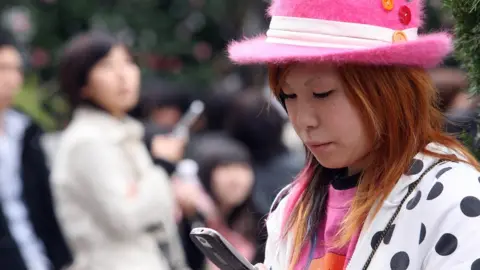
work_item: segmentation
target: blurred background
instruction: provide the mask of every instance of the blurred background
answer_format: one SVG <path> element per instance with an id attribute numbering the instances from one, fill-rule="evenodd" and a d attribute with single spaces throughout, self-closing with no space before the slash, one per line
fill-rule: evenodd
<path id="1" fill-rule="evenodd" d="M 142 139 L 155 165 L 165 170 L 173 190 L 166 186 L 163 192 L 172 193 L 177 206 L 175 223 L 182 247 L 174 252 L 185 254 L 185 260 L 177 257 L 159 240 L 159 253 L 169 261 L 170 269 L 215 269 L 194 246 L 187 234 L 196 226 L 209 226 L 221 232 L 251 261 L 263 261 L 263 250 L 266 237 L 264 220 L 277 193 L 292 180 L 304 165 L 304 148 L 290 125 L 281 104 L 271 96 L 268 84 L 266 67 L 233 65 L 228 59 L 225 48 L 231 40 L 254 36 L 266 31 L 269 22 L 264 12 L 270 1 L 262 0 L 1 0 L 0 5 L 0 26 L 12 35 L 22 56 L 24 80 L 21 90 L 15 97 L 13 106 L 27 115 L 44 130 L 40 145 L 46 157 L 47 170 L 52 166 L 61 133 L 70 121 L 69 105 L 58 89 L 59 61 L 65 44 L 77 34 L 93 30 L 108 32 L 128 46 L 136 64 L 141 68 L 140 101 L 129 114 L 144 125 L 146 135 Z M 19 246 L 19 237 L 12 233 L 14 225 L 6 226 L 9 215 L 0 213 L 0 233 L 9 237 L 11 246 L 0 241 L 0 263 L 2 269 L 21 270 L 68 269 L 76 252 L 71 252 L 72 244 L 61 244 L 65 218 L 56 226 L 55 203 L 48 179 L 42 190 L 33 184 L 29 192 L 35 191 L 36 203 L 25 195 L 26 205 L 47 202 L 44 210 L 52 215 L 52 221 L 34 220 L 34 232 L 44 243 L 51 267 L 43 268 L 41 263 L 25 255 L 15 262 L 4 262 L 13 256 L 11 251 Z M 467 131 L 472 150 L 477 150 L 477 101 L 469 99 L 467 75 L 454 58 L 449 56 L 442 66 L 429 71 L 439 91 L 441 109 L 453 125 L 446 125 L 449 132 Z M 451 31 L 453 22 L 448 10 L 443 9 L 441 0 L 427 0 L 427 15 L 422 32 Z M 177 142 L 161 136 L 175 132 L 186 132 L 177 128 L 188 121 L 187 139 L 177 147 Z M 178 261 L 186 261 L 175 266 L 173 257 Z M 139 266 L 141 270 L 148 270 L 153 268 Z M 5 204 L 0 191 L 0 203 Z M 54 230 L 58 231 L 57 236 L 51 236 Z M 69 269 L 94 269 L 78 267 Z M 103 269 L 128 269 L 112 267 Z"/>
<path id="2" fill-rule="evenodd" d="M 59 51 L 67 40 L 77 33 L 91 29 L 107 30 L 132 47 L 133 52 L 142 70 L 143 77 L 147 80 L 151 78 L 181 82 L 186 85 L 184 90 L 195 95 L 201 95 L 214 91 L 233 92 L 252 88 L 262 90 L 266 83 L 266 70 L 261 67 L 238 67 L 229 62 L 226 56 L 225 46 L 232 39 L 259 34 L 267 28 L 268 21 L 264 13 L 269 1 L 260 0 L 225 1 L 215 0 L 141 0 L 137 1 L 117 0 L 84 0 L 80 1 L 52 0 L 5 0 L 0 3 L 1 21 L 4 27 L 11 30 L 20 43 L 27 65 L 27 69 L 25 89 L 18 98 L 18 104 L 30 111 L 48 128 L 56 127 L 63 108 L 59 101 L 50 99 L 56 90 L 56 71 Z M 451 28 L 452 21 L 447 11 L 441 9 L 441 0 L 429 0 L 427 10 L 428 15 L 423 31 L 447 30 Z M 457 63 L 451 59 L 445 62 L 448 67 L 456 67 Z"/>

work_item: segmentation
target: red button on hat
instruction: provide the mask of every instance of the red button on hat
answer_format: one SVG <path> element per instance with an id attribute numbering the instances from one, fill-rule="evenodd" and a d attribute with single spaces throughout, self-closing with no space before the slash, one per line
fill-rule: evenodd
<path id="1" fill-rule="evenodd" d="M 410 8 L 406 6 L 402 6 L 399 10 L 399 18 L 401 23 L 405 25 L 408 25 L 410 23 L 411 19 L 411 13 Z"/>

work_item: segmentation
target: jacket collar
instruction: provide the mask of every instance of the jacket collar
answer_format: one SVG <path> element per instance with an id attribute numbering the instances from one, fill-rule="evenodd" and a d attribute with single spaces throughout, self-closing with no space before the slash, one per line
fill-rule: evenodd
<path id="1" fill-rule="evenodd" d="M 122 119 L 119 119 L 114 117 L 108 113 L 90 106 L 83 106 L 76 109 L 73 116 L 73 122 L 82 123 L 100 128 L 102 133 L 107 136 L 113 141 L 118 142 L 125 140 L 142 140 L 144 135 L 144 128 L 140 122 L 128 116 Z"/>
<path id="2" fill-rule="evenodd" d="M 382 209 L 388 209 L 392 214 L 398 206 L 403 198 L 407 193 L 409 186 L 414 182 L 439 159 L 419 152 L 414 158 L 408 171 L 404 174 L 401 177 L 394 188 L 391 192 L 386 200 L 382 205 Z M 365 237 L 366 234 L 371 230 L 370 226 L 380 217 L 371 211 L 360 233 L 360 237 L 358 241 L 352 258 L 346 270 L 357 269 L 359 265 L 363 265 L 371 250 L 371 238 Z M 435 153 L 441 154 L 454 155 L 462 159 L 466 158 L 456 151 L 455 151 L 437 143 L 431 143 L 427 145 L 426 149 Z M 391 216 L 385 216 L 381 218 L 381 226 L 385 226 L 387 221 Z M 435 177 L 433 173 L 432 175 L 426 175 L 426 177 Z"/>
<path id="3" fill-rule="evenodd" d="M 402 175 L 397 183 L 389 195 L 384 203 L 384 206 L 390 206 L 394 207 L 398 206 L 406 193 L 410 185 L 420 178 L 423 172 L 426 170 L 436 162 L 438 161 L 438 158 L 430 156 L 421 152 L 416 154 L 412 161 L 409 169 Z M 460 154 L 444 146 L 437 143 L 431 143 L 426 146 L 427 150 L 437 153 L 441 154 L 454 155 L 458 155 Z"/>
<path id="4" fill-rule="evenodd" d="M 12 138 L 17 138 L 21 139 L 22 138 L 25 131 L 25 130 L 30 123 L 30 119 L 26 116 L 23 114 L 12 109 L 8 109 L 3 113 L 1 121 L 2 121 L 4 131 L 6 135 Z"/>

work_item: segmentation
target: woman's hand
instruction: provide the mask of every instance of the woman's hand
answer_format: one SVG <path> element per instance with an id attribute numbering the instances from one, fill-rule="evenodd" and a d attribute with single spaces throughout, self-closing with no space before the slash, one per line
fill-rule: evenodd
<path id="1" fill-rule="evenodd" d="M 255 267 L 255 269 L 260 270 L 267 270 L 266 266 L 263 264 L 256 264 Z"/>
<path id="2" fill-rule="evenodd" d="M 172 184 L 176 200 L 182 211 L 185 215 L 190 216 L 196 213 L 197 209 L 196 201 L 198 200 L 200 195 L 201 195 L 201 191 L 198 186 L 191 183 L 186 183 L 176 179 L 172 183 Z"/>
<path id="3" fill-rule="evenodd" d="M 152 140 L 151 145 L 151 149 L 152 155 L 156 158 L 164 159 L 170 162 L 175 163 L 182 159 L 184 153 L 186 142 L 184 139 L 175 137 L 160 135 L 156 135 Z"/>
<path id="4" fill-rule="evenodd" d="M 204 215 L 206 219 L 216 219 L 218 214 L 216 211 L 215 205 L 212 200 L 198 184 L 190 183 L 186 183 L 179 179 L 174 179 L 172 182 L 174 193 L 176 197 L 176 200 L 183 213 L 187 216 L 191 216 L 197 213 L 197 211 Z"/>

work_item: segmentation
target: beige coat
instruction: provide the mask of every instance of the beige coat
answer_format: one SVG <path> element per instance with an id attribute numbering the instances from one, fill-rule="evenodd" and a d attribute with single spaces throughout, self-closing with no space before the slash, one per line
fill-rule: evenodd
<path id="1" fill-rule="evenodd" d="M 132 119 L 119 120 L 99 110 L 84 107 L 76 110 L 73 120 L 63 134 L 54 159 L 52 174 L 52 184 L 58 218 L 74 255 L 74 264 L 71 269 L 80 270 L 155 270 L 171 269 L 165 257 L 169 257 L 173 263 L 173 269 L 185 269 L 185 261 L 174 220 L 174 201 L 167 174 L 153 164 L 146 148 L 142 143 L 143 129 L 139 123 Z M 162 253 L 158 247 L 162 243 L 167 246 L 167 251 Z"/>

